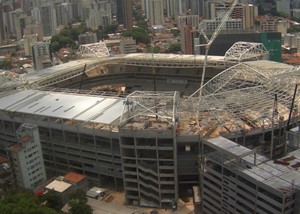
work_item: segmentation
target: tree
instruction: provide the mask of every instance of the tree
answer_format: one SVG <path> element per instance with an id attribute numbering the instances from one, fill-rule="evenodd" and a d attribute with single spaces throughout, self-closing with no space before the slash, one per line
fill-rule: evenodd
<path id="1" fill-rule="evenodd" d="M 85 194 L 82 190 L 77 190 L 72 194 L 70 195 L 68 205 L 69 203 L 70 208 L 68 213 L 71 214 L 92 214 L 93 212 L 93 210 L 90 205 L 87 204 L 87 198 Z"/>
<path id="2" fill-rule="evenodd" d="M 291 25 L 287 32 L 290 33 L 300 32 L 300 26 L 298 25 Z"/>
<path id="3" fill-rule="evenodd" d="M 114 33 L 116 33 L 117 27 L 118 29 L 118 26 L 114 24 L 109 24 L 111 25 L 108 25 L 103 28 L 103 32 L 107 34 Z"/>
<path id="4" fill-rule="evenodd" d="M 102 28 L 102 31 L 100 27 L 96 32 L 98 42 L 99 40 L 108 39 L 109 38 L 108 34 L 104 33 Z"/>
<path id="5" fill-rule="evenodd" d="M 12 67 L 11 62 L 10 60 L 6 59 L 4 59 L 4 60 L 0 62 L 0 69 L 8 70 Z"/>
<path id="6" fill-rule="evenodd" d="M 159 53 L 160 51 L 160 47 L 156 46 L 152 47 L 154 46 L 148 46 L 147 49 L 147 53 Z"/>
<path id="7" fill-rule="evenodd" d="M 151 38 L 150 40 L 150 35 L 149 31 L 140 27 L 135 27 L 137 28 L 134 28 L 130 30 L 125 31 L 123 34 L 123 36 L 128 37 L 132 36 L 134 40 L 135 39 L 137 43 L 142 43 L 147 45 L 150 44 Z"/>
<path id="8" fill-rule="evenodd" d="M 37 200 L 34 200 L 33 196 L 30 192 L 23 190 L 12 190 L 14 191 L 7 192 L 4 196 L 0 202 L 0 208 L 1 214 L 53 214 L 59 214 L 54 210 L 43 206 L 39 204 Z"/>
<path id="9" fill-rule="evenodd" d="M 51 43 L 54 53 L 55 52 L 64 47 L 68 47 L 75 48 L 76 45 L 74 40 L 71 38 L 70 37 L 59 34 L 55 34 L 57 35 L 52 36 Z M 62 34 L 66 34 L 66 30 L 65 32 Z"/>
<path id="10" fill-rule="evenodd" d="M 40 203 L 47 202 L 46 205 L 48 207 L 56 210 L 60 210 L 62 207 L 62 205 L 59 198 L 57 194 L 54 190 L 49 190 L 47 193 L 40 196 L 39 201 Z"/>
<path id="11" fill-rule="evenodd" d="M 88 31 L 91 31 L 91 29 L 87 28 L 86 24 L 82 23 L 79 27 L 74 28 L 70 27 L 67 27 L 61 30 L 59 34 L 53 35 L 51 39 L 51 45 L 54 52 L 56 52 L 60 50 L 61 48 L 65 47 L 69 47 L 75 49 L 77 48 L 76 42 L 74 41 L 78 41 L 78 39 L 79 35 Z"/>
<path id="12" fill-rule="evenodd" d="M 177 53 L 181 51 L 181 43 L 179 42 L 175 43 L 172 43 L 169 47 L 167 52 L 170 53 Z"/>

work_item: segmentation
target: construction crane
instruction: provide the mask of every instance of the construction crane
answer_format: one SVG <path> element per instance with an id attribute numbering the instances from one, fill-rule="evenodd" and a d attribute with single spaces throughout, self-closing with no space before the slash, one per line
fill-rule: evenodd
<path id="1" fill-rule="evenodd" d="M 208 53 L 211 45 L 214 41 L 220 32 L 223 28 L 230 16 L 235 6 L 238 2 L 238 0 L 229 1 L 227 0 L 219 0 L 215 1 L 211 1 L 217 3 L 221 3 L 225 4 L 226 3 L 230 3 L 230 5 L 228 9 L 226 11 L 224 15 L 221 19 L 220 23 L 213 33 L 210 39 L 207 36 L 204 31 L 205 30 L 201 30 L 200 34 L 201 33 L 206 41 L 206 44 L 197 45 L 200 46 L 204 46 L 205 48 L 205 56 L 203 66 L 203 68 L 201 80 L 199 91 L 199 100 L 201 99 L 202 93 L 202 87 L 204 84 L 205 75 L 207 62 Z M 193 94 L 190 97 L 194 96 L 198 91 Z"/>

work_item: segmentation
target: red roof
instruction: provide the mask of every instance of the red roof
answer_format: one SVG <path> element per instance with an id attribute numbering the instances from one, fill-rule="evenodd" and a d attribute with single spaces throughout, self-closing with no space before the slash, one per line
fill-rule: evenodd
<path id="1" fill-rule="evenodd" d="M 32 140 L 32 135 L 28 135 L 21 137 L 19 140 L 22 142 L 26 142 L 30 140 L 31 138 Z"/>
<path id="2" fill-rule="evenodd" d="M 20 143 L 16 143 L 18 144 L 15 144 L 8 148 L 11 150 L 16 152 L 21 150 L 22 149 L 22 145 Z"/>
<path id="3" fill-rule="evenodd" d="M 0 164 L 7 162 L 9 160 L 7 158 L 0 156 Z"/>
<path id="4" fill-rule="evenodd" d="M 77 183 L 86 178 L 88 176 L 77 173 L 73 172 L 70 172 L 66 174 L 65 173 L 64 177 L 66 180 Z"/>

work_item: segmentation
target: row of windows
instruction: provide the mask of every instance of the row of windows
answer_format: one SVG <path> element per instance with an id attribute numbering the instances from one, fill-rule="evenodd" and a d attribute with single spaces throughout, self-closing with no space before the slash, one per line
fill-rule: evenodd
<path id="1" fill-rule="evenodd" d="M 32 178 L 30 178 L 30 182 L 35 181 L 38 179 L 40 180 L 44 178 L 39 178 L 43 176 L 43 173 L 40 173 L 38 174 Z"/>
<path id="2" fill-rule="evenodd" d="M 30 166 L 31 170 L 32 169 L 37 166 L 41 164 L 41 161 L 40 161 L 38 162 L 37 162 L 34 164 Z M 33 159 L 28 162 L 25 163 L 28 164 L 26 165 L 31 164 L 36 160 L 39 159 L 40 156 L 37 157 Z M 28 171 L 29 169 L 29 165 L 27 169 Z"/>
<path id="3" fill-rule="evenodd" d="M 34 146 L 29 147 L 24 150 L 24 153 L 31 152 L 35 147 L 36 149 L 37 145 L 32 145 Z"/>
<path id="4" fill-rule="evenodd" d="M 29 173 L 28 175 L 34 175 L 34 174 L 42 169 L 42 167 L 40 167 L 36 169 Z M 42 174 L 41 172 L 40 174 Z"/>

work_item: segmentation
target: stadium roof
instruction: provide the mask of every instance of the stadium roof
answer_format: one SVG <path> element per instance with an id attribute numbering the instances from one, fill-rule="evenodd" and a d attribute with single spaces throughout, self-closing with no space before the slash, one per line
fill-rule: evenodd
<path id="1" fill-rule="evenodd" d="M 237 64 L 223 71 L 210 80 L 190 97 L 194 107 L 197 111 L 198 118 L 200 122 L 200 126 L 209 123 L 214 130 L 210 130 L 205 136 L 210 136 L 213 131 L 216 137 L 223 132 L 234 132 L 249 131 L 254 129 L 270 127 L 273 119 L 275 125 L 288 119 L 290 111 L 295 87 L 300 81 L 300 67 L 295 67 L 279 63 L 264 60 Z M 295 99 L 296 110 L 292 112 L 294 116 L 298 113 L 299 99 Z M 201 91 L 201 96 L 198 95 Z"/>
<path id="2" fill-rule="evenodd" d="M 104 97 L 88 95 L 69 94 L 45 91 L 31 90 L 26 90 L 0 98 L 0 109 L 6 111 L 21 113 L 32 114 L 49 117 L 66 119 L 105 124 L 113 124 L 121 116 L 123 109 L 123 99 L 116 97 Z"/>

